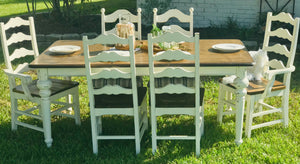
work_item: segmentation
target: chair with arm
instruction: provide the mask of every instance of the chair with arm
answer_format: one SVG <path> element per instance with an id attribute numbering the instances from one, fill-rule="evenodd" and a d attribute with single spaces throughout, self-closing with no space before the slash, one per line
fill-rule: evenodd
<path id="1" fill-rule="evenodd" d="M 204 119 L 202 102 L 204 93 L 203 89 L 200 90 L 199 59 L 199 35 L 197 32 L 194 37 L 185 35 L 179 32 L 161 34 L 163 35 L 157 37 L 152 37 L 152 34 L 148 34 L 148 51 L 149 59 L 150 91 L 151 117 L 152 133 L 152 150 L 154 154 L 157 148 L 157 140 L 165 140 L 167 139 L 176 140 L 180 139 L 185 140 L 195 140 L 196 144 L 196 155 L 200 156 L 200 144 L 201 134 L 203 134 Z M 195 135 L 191 136 L 181 135 L 175 135 L 161 136 L 157 135 L 157 117 L 164 115 L 189 115 L 195 117 Z M 183 42 L 181 41 L 194 43 L 195 47 L 194 54 L 179 50 L 170 50 L 164 51 L 154 54 L 153 49 L 153 44 L 164 42 L 170 43 L 173 42 Z M 169 61 L 178 61 L 180 60 L 189 60 L 195 62 L 190 68 L 176 67 L 167 67 Z M 188 85 L 177 81 L 176 79 L 181 79 L 183 78 L 189 78 L 194 80 L 194 83 Z M 171 79 L 170 82 L 163 86 L 159 85 L 159 81 L 163 78 L 167 78 Z M 166 67 L 158 66 L 154 64 L 160 61 L 166 62 Z"/>
<path id="2" fill-rule="evenodd" d="M 136 154 L 140 153 L 140 143 L 143 135 L 148 126 L 147 111 L 147 100 L 146 98 L 147 88 L 143 87 L 137 87 L 136 76 L 135 60 L 133 44 L 133 36 L 129 36 L 127 39 L 119 37 L 113 34 L 103 34 L 94 39 L 88 39 L 85 35 L 83 38 L 83 42 L 85 62 L 89 96 L 90 104 L 90 110 L 92 134 L 93 151 L 96 155 L 98 152 L 98 140 L 119 139 L 134 139 L 136 147 Z M 134 135 L 113 135 L 109 134 L 105 135 L 102 131 L 102 122 L 101 117 L 104 115 L 122 115 L 133 116 L 134 120 Z M 89 46 L 96 44 L 129 44 L 129 51 L 104 51 L 92 56 L 89 51 Z M 103 85 L 99 88 L 94 85 L 95 79 L 130 79 L 132 85 L 124 87 L 119 83 Z M 101 69 L 92 65 L 101 62 L 117 62 L 128 63 L 131 68 L 124 70 L 120 67 L 105 68 Z"/>
<path id="3" fill-rule="evenodd" d="M 268 56 L 273 55 L 270 53 L 277 54 L 278 58 L 266 62 L 266 68 L 262 80 L 256 80 L 250 81 L 247 90 L 246 100 L 247 104 L 246 111 L 246 125 L 245 129 L 247 137 L 251 137 L 251 130 L 280 123 L 283 123 L 284 127 L 288 125 L 288 116 L 289 94 L 291 74 L 295 69 L 293 65 L 295 56 L 298 37 L 299 25 L 299 18 L 293 19 L 291 15 L 287 13 L 283 13 L 273 16 L 270 11 L 267 16 L 266 27 L 262 51 L 267 52 Z M 218 117 L 218 121 L 222 123 L 222 117 L 227 113 L 224 109 L 224 104 L 233 107 L 235 106 L 234 98 L 226 99 L 225 93 L 234 94 L 236 90 L 232 84 L 224 84 L 220 83 L 219 94 Z M 254 121 L 254 117 L 260 117 L 274 114 L 276 113 L 280 113 L 281 119 L 271 121 L 263 119 L 263 123 Z M 276 96 L 281 97 L 281 105 L 268 103 L 267 98 Z M 274 44 L 269 41 L 276 38 L 278 43 Z M 278 29 L 278 22 L 286 24 Z M 292 30 L 287 29 L 289 24 Z M 280 81 L 280 75 L 284 77 Z"/>
<path id="4" fill-rule="evenodd" d="M 108 30 L 107 31 L 105 25 L 108 23 L 113 23 L 117 21 L 120 17 L 120 16 L 124 16 L 127 15 L 127 17 L 122 18 L 124 19 L 128 19 L 127 22 L 136 23 L 137 25 L 135 32 L 135 37 L 139 40 L 143 39 L 142 38 L 141 21 L 141 8 L 138 8 L 137 11 L 137 15 L 133 15 L 132 13 L 127 10 L 123 9 L 116 10 L 116 11 L 109 15 L 105 15 L 105 8 L 102 8 L 101 11 L 101 34 L 112 34 L 110 33 L 116 34 L 116 28 L 115 28 Z"/>
<path id="5" fill-rule="evenodd" d="M 34 59 L 39 55 L 34 26 L 34 21 L 32 17 L 27 20 L 22 19 L 19 17 L 12 18 L 5 24 L 2 22 L 0 23 L 1 39 L 6 68 L 4 71 L 8 76 L 11 101 L 11 118 L 12 130 L 16 130 L 18 125 L 33 129 L 42 132 L 44 131 L 43 127 L 36 126 L 22 120 L 21 116 L 25 116 L 44 121 L 40 110 L 38 115 L 35 111 L 39 109 L 41 104 L 41 99 L 37 85 L 37 79 L 35 80 L 30 76 L 32 72 L 29 68 L 27 63 L 30 59 L 29 56 L 33 56 Z M 75 119 L 76 124 L 80 124 L 80 114 L 78 92 L 78 84 L 77 82 L 54 79 L 51 79 L 52 84 L 50 98 L 51 103 L 59 105 L 50 113 L 53 115 L 58 115 L 70 117 Z M 33 102 L 38 105 L 24 110 L 22 106 L 18 106 L 18 100 L 24 100 Z M 17 27 L 22 27 L 23 29 L 28 26 L 29 32 L 29 36 L 22 31 L 16 33 L 10 34 L 7 32 L 13 30 L 17 31 Z M 73 103 L 58 101 L 61 98 L 69 95 L 69 94 L 73 96 Z M 70 112 L 63 112 L 70 107 L 72 107 L 74 111 L 74 115 L 66 114 Z M 25 47 L 19 48 L 20 46 L 25 45 L 30 41 L 30 47 Z M 14 63 L 19 63 L 16 67 Z M 30 73 L 25 74 L 26 72 Z"/>
<path id="6" fill-rule="evenodd" d="M 189 36 L 193 36 L 193 14 L 194 8 L 190 8 L 189 10 L 190 14 L 188 15 L 185 14 L 180 11 L 181 10 L 175 9 L 171 9 L 164 13 L 160 15 L 157 15 L 157 8 L 154 8 L 153 11 L 154 15 L 153 16 L 153 24 L 156 25 L 158 24 L 156 23 L 163 23 L 167 22 L 170 18 L 177 18 L 180 22 L 185 23 L 189 23 L 189 30 L 186 30 L 181 27 L 177 25 L 173 25 L 169 26 L 171 27 L 170 31 L 174 32 L 178 31 L 184 34 Z"/>

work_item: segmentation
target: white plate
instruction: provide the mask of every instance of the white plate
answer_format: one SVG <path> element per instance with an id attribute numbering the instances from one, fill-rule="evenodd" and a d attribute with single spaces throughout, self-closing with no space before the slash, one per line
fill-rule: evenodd
<path id="1" fill-rule="evenodd" d="M 68 54 L 72 53 L 81 49 L 81 47 L 80 46 L 68 45 L 64 45 L 60 46 L 56 46 L 49 48 L 49 52 L 50 51 L 57 54 Z"/>
<path id="2" fill-rule="evenodd" d="M 240 50 L 245 48 L 245 46 L 238 44 L 229 44 L 223 43 L 225 44 L 217 44 L 212 46 L 212 48 L 223 52 L 232 52 Z"/>

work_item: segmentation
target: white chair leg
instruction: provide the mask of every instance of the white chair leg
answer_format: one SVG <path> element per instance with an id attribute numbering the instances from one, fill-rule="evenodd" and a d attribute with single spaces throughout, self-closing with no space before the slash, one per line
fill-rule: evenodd
<path id="1" fill-rule="evenodd" d="M 146 131 L 149 127 L 148 116 L 147 110 L 147 106 L 146 105 L 144 113 L 145 112 L 146 113 L 144 119 L 144 123 L 146 127 Z"/>
<path id="2" fill-rule="evenodd" d="M 225 95 L 224 90 L 222 84 L 220 84 L 219 91 L 218 103 L 217 114 L 217 121 L 220 123 L 222 123 L 223 114 L 224 106 L 224 100 L 225 96 L 224 98 Z"/>
<path id="3" fill-rule="evenodd" d="M 195 119 L 195 136 L 196 140 L 195 138 L 196 150 L 196 156 L 199 157 L 200 155 L 200 148 L 201 132 L 202 120 L 200 119 L 201 113 L 200 113 L 201 108 L 200 106 L 197 110 L 196 108 Z"/>
<path id="4" fill-rule="evenodd" d="M 258 109 L 255 109 L 259 111 L 257 112 L 262 112 L 263 107 L 261 107 L 263 106 L 259 104 L 262 103 L 263 103 L 263 99 L 259 99 L 258 102 Z M 261 120 L 263 116 L 260 116 Z"/>
<path id="5" fill-rule="evenodd" d="M 102 134 L 102 118 L 101 117 L 103 116 L 97 116 L 96 121 L 97 127 L 97 131 L 98 133 L 97 132 L 98 135 Z"/>
<path id="6" fill-rule="evenodd" d="M 233 96 L 233 94 L 231 92 L 227 91 L 225 93 L 226 100 L 232 100 Z M 231 106 L 227 104 L 227 106 L 225 110 L 228 111 L 232 111 L 232 106 Z"/>
<path id="7" fill-rule="evenodd" d="M 98 144 L 97 135 L 98 135 L 97 131 L 97 127 L 96 118 L 92 112 L 91 113 L 91 123 L 92 137 L 93 153 L 96 154 L 98 154 Z"/>
<path id="8" fill-rule="evenodd" d="M 73 102 L 71 101 L 72 99 L 71 100 L 72 96 L 70 94 L 66 96 L 66 103 L 72 104 L 71 103 Z M 71 77 L 69 76 L 65 77 L 62 78 L 65 80 L 71 81 Z M 68 108 L 67 111 L 71 112 L 72 110 L 72 108 Z"/>
<path id="9" fill-rule="evenodd" d="M 156 135 L 157 123 L 156 114 L 154 110 L 156 109 L 152 109 L 152 106 L 151 108 L 151 118 L 152 134 L 152 151 L 153 155 L 154 155 L 157 149 L 157 141 L 156 137 L 157 133 Z"/>
<path id="10" fill-rule="evenodd" d="M 289 103 L 289 92 L 290 91 L 286 90 L 283 95 L 282 98 L 282 108 L 283 112 L 282 110 L 283 124 L 286 128 L 287 127 L 289 122 L 289 115 L 288 117 L 289 111 L 288 107 Z"/>
<path id="11" fill-rule="evenodd" d="M 146 102 L 142 105 L 142 109 L 144 114 L 143 120 L 144 126 L 146 127 L 146 131 L 147 130 L 149 126 L 148 119 L 148 112 L 147 105 L 147 101 L 143 101 Z M 145 99 L 147 99 L 147 96 L 145 96 Z"/>
<path id="12" fill-rule="evenodd" d="M 203 105 L 199 108 L 201 108 L 200 118 L 202 119 L 200 119 L 201 123 L 201 136 L 205 135 L 204 134 L 204 119 L 205 121 L 204 116 L 204 106 Z"/>
<path id="13" fill-rule="evenodd" d="M 134 119 L 135 135 L 135 140 L 136 150 L 136 154 L 139 154 L 140 152 L 140 133 L 139 118 L 139 114 L 138 109 L 134 109 Z"/>
<path id="14" fill-rule="evenodd" d="M 11 126 L 12 130 L 17 130 L 17 125 L 16 123 L 18 118 L 18 114 L 16 114 L 17 106 L 18 106 L 17 101 L 17 99 L 11 98 Z"/>
<path id="15" fill-rule="evenodd" d="M 252 117 L 254 110 L 254 102 L 255 104 L 254 99 L 256 97 L 252 96 L 247 96 L 246 100 L 247 104 L 246 111 L 246 118 L 245 133 L 248 138 L 252 137 L 251 136 L 251 132 L 253 120 L 253 115 Z"/>
<path id="16" fill-rule="evenodd" d="M 80 114 L 79 99 L 79 98 L 78 87 L 73 95 L 73 105 L 75 120 L 76 125 L 81 125 Z"/>

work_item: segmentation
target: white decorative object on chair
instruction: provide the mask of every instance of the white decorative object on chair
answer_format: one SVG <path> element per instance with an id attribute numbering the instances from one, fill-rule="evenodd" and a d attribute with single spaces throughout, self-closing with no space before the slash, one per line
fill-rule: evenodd
<path id="1" fill-rule="evenodd" d="M 249 77 L 254 81 L 250 81 L 247 91 L 246 99 L 247 103 L 246 120 L 246 134 L 249 138 L 253 129 L 264 127 L 279 123 L 283 123 L 284 127 L 288 125 L 288 116 L 289 94 L 291 74 L 296 68 L 293 66 L 298 38 L 299 26 L 300 18 L 293 18 L 289 13 L 281 13 L 275 16 L 274 17 L 270 11 L 267 16 L 267 20 L 264 41 L 262 51 L 258 51 L 256 54 L 257 62 L 255 67 L 249 70 L 254 73 Z M 235 113 L 235 111 L 224 111 L 224 104 L 227 104 L 227 109 L 231 109 L 231 107 L 235 107 L 235 103 L 232 94 L 235 94 L 235 88 L 233 84 L 224 84 L 220 83 L 219 94 L 218 117 L 218 121 L 222 122 L 223 115 Z M 280 113 L 282 117 L 281 119 L 259 123 L 253 125 L 253 118 L 260 116 L 268 115 L 275 113 Z M 280 107 L 276 107 L 272 104 L 268 104 L 265 100 L 267 98 L 277 96 L 281 97 L 281 103 Z M 274 29 L 275 25 L 271 30 L 272 22 L 279 22 L 284 24 L 288 24 L 292 27 L 292 30 L 284 29 L 285 25 L 280 28 Z M 269 54 L 272 52 L 282 56 L 278 59 L 273 59 L 267 62 L 267 57 L 265 56 L 265 52 Z M 275 45 L 270 45 L 270 39 L 275 37 L 285 39 L 285 42 L 278 41 Z M 282 82 L 276 80 L 276 75 L 283 75 L 283 79 Z M 264 78 L 261 78 L 261 72 L 263 68 L 264 72 Z M 288 58 L 285 63 L 282 58 Z M 267 68 L 264 68 L 265 61 Z M 261 81 L 257 80 L 261 79 Z"/>
<path id="2" fill-rule="evenodd" d="M 157 147 L 157 140 L 163 140 L 170 139 L 179 140 L 177 139 L 186 140 L 195 140 L 196 146 L 196 156 L 200 156 L 200 143 L 201 135 L 204 131 L 204 112 L 202 104 L 204 92 L 204 88 L 200 90 L 200 77 L 199 70 L 200 66 L 199 51 L 199 35 L 197 32 L 194 37 L 185 35 L 179 32 L 172 33 L 166 33 L 156 37 L 152 37 L 152 34 L 148 34 L 148 46 L 149 64 L 150 86 L 151 121 L 152 129 L 152 147 L 153 155 L 156 151 Z M 178 135 L 158 136 L 157 133 L 157 117 L 164 115 L 179 115 L 178 114 L 195 116 L 195 135 L 193 136 Z M 193 54 L 178 50 L 168 50 L 154 54 L 153 49 L 153 44 L 161 42 L 191 42 L 195 44 L 195 50 Z M 195 61 L 195 65 L 189 68 L 175 67 L 160 67 L 158 69 L 154 63 L 161 60 L 166 61 L 173 61 L 184 60 L 182 59 Z M 183 80 L 179 81 L 175 79 L 182 79 L 185 78 L 189 78 L 194 80 L 193 85 L 184 84 Z M 168 82 L 161 86 L 159 80 L 164 80 L 164 82 Z M 172 79 L 168 81 L 166 81 L 165 78 Z"/>
<path id="3" fill-rule="evenodd" d="M 254 66 L 248 69 L 247 72 L 248 80 L 251 81 L 256 80 L 261 81 L 261 78 L 263 78 L 263 73 L 268 70 L 266 70 L 267 66 L 266 64 L 268 63 L 269 59 L 267 55 L 267 52 L 261 49 L 257 50 L 259 51 L 249 51 L 249 53 L 255 62 Z"/>
<path id="4" fill-rule="evenodd" d="M 24 20 L 18 17 L 12 18 L 5 24 L 1 22 L 0 27 L 1 40 L 6 67 L 4 71 L 8 76 L 9 82 L 11 101 L 11 118 L 12 130 L 16 130 L 17 126 L 21 126 L 44 132 L 45 136 L 45 141 L 48 147 L 50 147 L 52 143 L 52 138 L 46 138 L 46 134 L 52 132 L 45 129 L 51 129 L 51 125 L 42 121 L 46 119 L 50 120 L 50 116 L 48 117 L 43 115 L 43 111 L 39 111 L 39 115 L 33 111 L 39 110 L 41 105 L 42 94 L 50 94 L 50 103 L 60 105 L 60 107 L 56 107 L 56 110 L 51 111 L 51 115 L 57 115 L 70 117 L 75 119 L 76 124 L 80 125 L 80 116 L 78 88 L 79 83 L 71 81 L 52 79 L 50 80 L 48 85 L 51 92 L 47 93 L 40 91 L 38 87 L 38 80 L 33 80 L 30 75 L 24 73 L 31 71 L 28 66 L 28 64 L 25 60 L 14 69 L 12 62 L 21 58 L 29 56 L 34 56 L 35 59 L 39 55 L 36 38 L 33 17 L 29 17 L 29 20 Z M 22 32 L 14 33 L 7 40 L 6 34 L 6 30 L 22 26 L 28 26 L 30 35 L 23 34 Z M 38 127 L 40 126 L 30 124 L 22 119 L 23 116 L 25 116 L 40 120 L 43 122 L 43 127 Z M 24 110 L 21 106 L 18 106 L 18 99 L 34 102 L 37 105 Z M 17 43 L 30 40 L 32 50 L 23 47 L 21 48 L 17 48 L 13 44 Z M 69 95 L 73 95 L 73 102 L 62 102 L 57 100 L 63 97 L 68 97 Z M 64 111 L 72 107 L 75 113 L 72 115 Z M 11 54 L 10 51 L 13 48 L 15 48 Z M 17 81 L 21 81 L 19 86 Z"/>
<path id="5" fill-rule="evenodd" d="M 267 52 L 260 49 L 257 51 L 249 51 L 249 53 L 255 62 L 253 66 L 247 69 L 247 77 L 249 81 L 258 80 L 256 81 L 261 81 L 261 78 L 263 78 L 263 73 L 266 71 L 267 65 L 266 65 L 269 59 L 267 55 Z M 222 78 L 222 83 L 224 84 L 228 84 L 233 83 L 236 77 L 236 75 L 230 75 L 232 76 L 227 76 Z"/>
<path id="6" fill-rule="evenodd" d="M 136 76 L 135 60 L 133 44 L 133 37 L 132 35 L 127 38 L 121 38 L 113 34 L 104 35 L 104 34 L 92 39 L 88 39 L 86 35 L 83 38 L 83 45 L 88 88 L 90 104 L 90 111 L 92 134 L 93 151 L 96 155 L 98 152 L 98 140 L 119 139 L 134 139 L 136 147 L 136 154 L 140 153 L 140 143 L 143 135 L 148 126 L 147 109 L 147 97 L 146 99 L 147 88 L 143 87 L 137 87 Z M 102 131 L 102 121 L 101 117 L 104 115 L 124 115 L 133 116 L 134 120 L 134 135 L 109 135 L 111 134 L 104 135 L 105 132 Z M 90 45 L 99 44 L 129 44 L 129 51 L 103 51 L 95 55 L 90 56 L 89 47 Z M 105 68 L 103 69 L 92 67 L 91 65 L 98 62 L 117 62 L 117 60 L 129 64 L 130 69 L 122 67 Z M 130 85 L 124 87 L 119 83 L 108 84 L 98 87 L 94 84 L 96 79 L 123 79 L 130 80 Z"/>

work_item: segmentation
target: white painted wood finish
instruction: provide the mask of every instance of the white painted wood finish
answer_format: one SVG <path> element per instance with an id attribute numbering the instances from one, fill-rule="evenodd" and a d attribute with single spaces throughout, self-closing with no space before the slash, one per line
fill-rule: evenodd
<path id="1" fill-rule="evenodd" d="M 29 87 L 33 82 L 33 78 L 29 75 L 23 73 L 30 71 L 28 67 L 28 63 L 21 63 L 14 69 L 12 65 L 12 62 L 17 59 L 31 55 L 36 58 L 39 54 L 37 45 L 33 18 L 29 16 L 29 20 L 24 20 L 19 17 L 11 18 L 5 25 L 2 21 L 0 24 L 1 36 L 1 40 L 3 51 L 6 67 L 4 71 L 8 76 L 9 82 L 11 101 L 11 118 L 12 130 L 17 130 L 17 126 L 21 126 L 29 128 L 35 130 L 43 132 L 45 137 L 45 141 L 48 147 L 50 147 L 52 143 L 51 132 L 51 115 L 58 115 L 63 116 L 70 117 L 75 119 L 76 124 L 80 125 L 80 114 L 79 105 L 78 89 L 77 85 L 72 88 L 51 96 L 50 97 L 51 92 L 47 90 L 46 92 L 40 91 L 42 98 L 38 97 L 32 95 L 32 92 Z M 26 35 L 20 32 L 12 34 L 8 40 L 6 36 L 6 31 L 13 28 L 27 25 L 30 31 L 30 35 Z M 42 103 L 42 99 L 44 95 L 45 95 L 51 104 L 59 104 L 63 106 L 53 111 L 48 110 L 42 111 L 41 109 Z M 43 127 L 39 127 L 25 122 L 21 122 L 22 119 L 18 118 L 24 116 L 25 116 L 41 120 L 43 123 Z M 22 42 L 25 41 L 30 41 L 32 46 L 32 51 L 22 47 L 14 50 L 11 54 L 9 50 L 14 48 L 11 44 L 18 43 Z M 30 101 L 38 105 L 25 110 L 18 106 L 18 99 Z M 71 102 L 69 103 L 57 101 L 56 100 L 69 94 L 73 96 L 73 103 Z M 36 85 L 44 84 L 46 90 L 51 87 L 51 81 L 47 80 L 43 82 L 40 82 Z M 61 113 L 65 110 L 71 107 L 74 109 L 74 114 L 69 114 Z M 13 90 L 19 85 L 22 86 L 24 93 L 20 93 Z M 33 114 L 35 110 L 39 110 L 39 114 Z M 21 84 L 18 84 L 17 79 L 21 80 Z M 41 73 L 38 73 L 39 78 Z"/>
<path id="2" fill-rule="evenodd" d="M 153 24 L 156 25 L 158 24 L 156 23 L 163 23 L 167 22 L 170 18 L 177 18 L 180 22 L 185 23 L 189 23 L 189 30 L 186 30 L 181 27 L 177 25 L 171 25 L 171 31 L 174 32 L 178 31 L 186 35 L 193 36 L 193 16 L 194 8 L 190 8 L 189 10 L 190 14 L 188 15 L 185 14 L 180 11 L 181 10 L 175 9 L 171 9 L 164 13 L 160 15 L 157 15 L 157 8 L 154 8 L 153 11 L 154 15 L 153 16 Z"/>
<path id="3" fill-rule="evenodd" d="M 134 50 L 134 40 L 133 36 L 128 36 L 130 37 L 126 39 L 118 37 L 114 34 L 103 34 L 94 39 L 88 39 L 86 35 L 83 38 L 83 47 L 84 51 L 85 65 L 88 87 L 90 104 L 90 109 L 91 121 L 92 133 L 93 151 L 96 155 L 98 152 L 98 140 L 115 139 L 134 139 L 136 146 L 136 154 L 140 154 L 140 145 L 141 139 L 144 133 L 148 126 L 147 109 L 147 100 L 144 94 L 142 105 L 138 106 L 138 99 L 136 79 L 136 72 Z M 134 125 L 135 131 L 134 135 L 106 135 L 102 134 L 102 130 L 101 117 L 104 115 L 128 115 L 134 117 Z M 105 107 L 101 108 L 95 106 L 96 102 L 94 97 L 97 95 L 119 95 L 121 94 L 132 95 L 133 107 L 114 108 L 110 107 Z M 91 56 L 89 50 L 89 46 L 95 44 L 129 44 L 129 51 L 104 51 L 99 53 L 95 56 Z M 132 88 L 124 88 L 119 85 L 107 85 L 101 88 L 95 88 L 93 85 L 93 80 L 101 79 L 101 78 L 105 79 L 112 78 L 116 79 L 118 78 L 127 79 L 131 79 Z M 116 67 L 110 68 L 100 69 L 92 67 L 92 64 L 96 62 L 114 62 L 119 61 L 130 62 L 130 69 L 125 70 L 121 68 Z M 120 100 L 116 98 L 114 101 L 118 102 Z"/>
<path id="4" fill-rule="evenodd" d="M 296 69 L 293 65 L 294 60 L 295 56 L 298 37 L 299 27 L 300 18 L 292 18 L 291 14 L 285 13 L 281 13 L 275 16 L 274 17 L 270 11 L 267 15 L 267 20 L 264 41 L 262 49 L 268 52 L 273 52 L 287 57 L 287 61 L 285 65 L 283 61 L 277 59 L 273 59 L 266 64 L 270 68 L 265 71 L 264 78 L 268 80 L 268 83 L 263 93 L 259 94 L 251 95 L 247 94 L 246 97 L 247 104 L 246 111 L 246 129 L 245 129 L 247 137 L 251 137 L 251 130 L 275 124 L 282 123 L 286 127 L 288 124 L 289 119 L 288 116 L 289 92 L 290 87 L 291 73 Z M 223 110 L 223 105 L 226 104 L 230 106 L 235 107 L 235 103 L 229 103 L 233 101 L 229 98 L 227 100 L 224 94 L 227 92 L 230 93 L 236 93 L 236 90 L 224 84 L 220 84 L 219 94 L 218 117 L 218 121 L 222 123 L 222 117 L 226 114 Z M 266 122 L 259 124 L 253 125 L 253 118 L 263 116 L 269 114 L 275 113 L 277 112 L 281 113 L 283 119 L 272 121 Z M 283 84 L 285 85 L 285 89 L 273 91 L 271 91 L 276 77 L 278 75 L 283 75 Z M 263 101 L 268 97 L 272 97 L 274 96 L 280 96 L 282 100 L 281 106 L 277 108 Z M 273 21 L 277 21 L 289 24 L 293 27 L 292 34 L 287 29 L 279 28 L 275 30 L 271 29 Z M 284 38 L 289 41 L 288 47 L 283 43 L 278 43 L 274 45 L 270 46 L 269 42 L 272 37 Z M 263 107 L 269 110 L 262 110 Z"/>
<path id="5" fill-rule="evenodd" d="M 235 141 L 238 146 L 242 143 L 242 134 L 243 120 L 245 100 L 244 96 L 245 96 L 246 92 L 245 87 L 249 86 L 246 74 L 247 66 L 224 66 L 220 65 L 218 66 L 214 66 L 204 66 L 200 67 L 199 71 L 201 76 L 220 76 L 231 75 L 235 75 L 239 78 L 234 82 L 237 84 L 239 96 L 237 96 L 238 101 L 235 101 L 241 105 L 237 105 L 239 108 L 236 115 L 235 136 Z M 40 67 L 34 67 L 40 72 L 44 72 L 40 76 L 40 81 L 47 81 L 48 76 L 86 76 L 86 72 L 85 68 L 77 67 L 76 68 L 68 66 L 62 67 L 44 67 L 44 65 L 40 65 Z M 137 76 L 145 76 L 143 75 L 149 76 L 149 67 L 136 67 L 136 72 Z M 47 111 L 51 108 L 49 103 L 47 107 L 48 100 L 45 95 L 43 101 L 47 104 L 40 107 L 45 111 Z M 94 69 L 99 71 L 106 69 L 105 66 L 101 68 Z M 194 71 L 190 67 L 182 67 L 187 70 Z M 123 67 L 122 70 L 126 71 L 130 69 L 129 67 Z M 46 93 L 47 89 L 44 88 L 41 90 Z M 46 53 L 47 51 L 43 52 Z M 159 115 L 159 113 L 156 114 Z M 158 69 L 159 72 L 159 68 Z"/>
<path id="6" fill-rule="evenodd" d="M 116 11 L 109 15 L 105 15 L 105 8 L 102 8 L 101 11 L 101 33 L 104 34 L 116 34 L 116 28 L 110 29 L 111 30 L 106 30 L 105 24 L 108 23 L 113 23 L 115 22 L 119 19 L 120 15 L 128 15 L 129 17 L 129 22 L 136 23 L 137 25 L 137 27 L 134 27 L 138 30 L 135 30 L 135 37 L 139 40 L 143 39 L 142 38 L 141 25 L 141 8 L 138 8 L 137 11 L 137 15 L 133 15 L 132 13 L 127 10 L 123 9 L 116 10 Z"/>
<path id="7" fill-rule="evenodd" d="M 151 114 L 152 136 L 152 149 L 153 155 L 156 151 L 157 147 L 157 140 L 166 139 L 170 139 L 195 140 L 196 144 L 196 155 L 199 156 L 200 154 L 200 144 L 201 134 L 203 133 L 204 119 L 204 114 L 203 108 L 200 104 L 200 75 L 199 70 L 200 66 L 199 51 L 199 33 L 195 33 L 195 37 L 185 35 L 179 32 L 170 32 L 157 37 L 152 37 L 152 34 L 148 34 L 148 46 L 149 64 L 150 86 Z M 178 136 L 174 135 L 164 136 L 157 136 L 157 116 L 166 115 L 166 114 L 170 115 L 181 114 L 187 114 L 195 117 L 195 136 Z M 156 98 L 157 94 L 165 94 L 163 93 L 172 94 L 176 94 L 189 93 L 195 95 L 195 107 L 184 107 L 180 106 L 174 107 L 158 107 L 156 103 Z M 182 51 L 178 51 L 168 50 L 158 55 L 153 53 L 153 44 L 163 42 L 180 42 L 182 41 L 187 42 L 191 42 L 195 44 L 195 54 L 186 53 Z M 192 87 L 188 87 L 182 84 L 169 84 L 164 87 L 160 87 L 155 85 L 155 80 L 162 77 L 166 77 L 171 78 L 175 77 L 180 78 L 187 77 L 195 79 L 195 85 Z M 156 68 L 154 64 L 155 61 L 164 60 L 169 61 L 180 60 L 192 60 L 196 63 L 193 68 L 188 70 L 180 67 L 160 67 Z"/>

